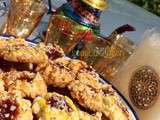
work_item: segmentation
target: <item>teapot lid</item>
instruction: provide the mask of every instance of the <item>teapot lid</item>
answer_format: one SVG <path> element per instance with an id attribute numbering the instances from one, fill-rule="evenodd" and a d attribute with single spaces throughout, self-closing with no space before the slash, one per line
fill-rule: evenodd
<path id="1" fill-rule="evenodd" d="M 103 11 L 104 10 L 108 8 L 108 1 L 104 0 L 82 0 L 83 2 L 91 6 L 92 7 Z"/>

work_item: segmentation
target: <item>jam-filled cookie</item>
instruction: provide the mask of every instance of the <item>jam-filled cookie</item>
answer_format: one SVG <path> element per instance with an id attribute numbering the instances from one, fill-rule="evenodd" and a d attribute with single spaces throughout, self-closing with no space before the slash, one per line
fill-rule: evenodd
<path id="1" fill-rule="evenodd" d="M 86 82 L 85 79 L 83 80 L 77 80 L 72 82 L 68 87 L 71 93 L 71 96 L 78 101 L 79 104 L 86 108 L 96 112 L 101 112 L 108 118 L 112 120 L 119 120 L 120 117 L 121 119 L 122 120 L 131 120 L 131 119 L 126 107 L 122 104 L 119 98 L 115 92 L 111 87 L 112 86 L 105 84 L 107 85 L 97 84 L 96 80 L 95 82 Z"/>
<path id="2" fill-rule="evenodd" d="M 0 120 L 33 120 L 31 105 L 30 101 L 24 99 L 18 98 L 17 98 L 14 96 L 6 92 L 0 92 Z"/>
<path id="3" fill-rule="evenodd" d="M 47 93 L 47 87 L 45 82 L 39 73 L 33 73 L 26 71 L 20 71 L 22 72 L 16 71 L 12 71 L 10 72 L 4 73 L 3 75 L 3 79 L 5 83 L 5 87 L 8 92 L 15 94 L 15 95 L 24 97 L 33 98 L 33 99 L 38 96 L 41 96 Z"/>
<path id="4" fill-rule="evenodd" d="M 26 41 L 24 39 L 18 38 L 14 38 L 16 39 L 11 39 L 7 41 L 5 40 L 0 41 L 1 45 L 0 46 L 0 57 L 4 59 L 4 60 L 16 62 L 29 63 L 39 64 L 47 61 L 48 57 L 47 57 L 45 49 L 45 45 L 43 44 L 36 45 L 34 48 L 32 45 L 32 47 L 28 45 Z"/>
<path id="5" fill-rule="evenodd" d="M 60 95 L 56 93 L 47 93 L 43 98 L 41 97 L 37 97 L 34 101 L 32 108 L 34 114 L 37 116 L 38 120 L 79 120 L 79 114 L 77 109 L 73 103 L 68 97 Z"/>
<path id="6" fill-rule="evenodd" d="M 45 80 L 48 86 L 49 85 L 53 85 L 54 87 L 58 87 L 62 88 L 66 87 L 69 83 L 75 79 L 75 73 L 73 71 L 72 72 L 68 66 L 70 62 L 70 60 L 65 58 L 59 58 L 55 60 L 48 63 L 46 67 L 45 65 L 45 68 L 40 70 L 40 72 Z"/>
<path id="7" fill-rule="evenodd" d="M 78 60 L 72 60 L 68 58 L 64 57 L 60 57 L 62 58 L 59 58 L 53 61 L 50 61 L 47 65 L 37 69 L 39 70 L 37 71 L 41 71 L 40 72 L 43 76 L 45 80 L 48 85 L 53 85 L 54 87 L 58 87 L 62 88 L 67 87 L 70 82 L 75 80 L 76 77 L 80 70 L 89 68 L 87 64 L 85 62 Z"/>

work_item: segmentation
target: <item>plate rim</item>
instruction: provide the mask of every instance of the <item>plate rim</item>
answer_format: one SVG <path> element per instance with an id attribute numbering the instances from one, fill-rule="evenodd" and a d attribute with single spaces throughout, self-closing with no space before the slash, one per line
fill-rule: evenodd
<path id="1" fill-rule="evenodd" d="M 132 114 L 135 118 L 133 119 L 138 120 L 140 120 L 137 113 L 136 112 L 132 106 L 128 101 L 122 94 L 110 81 L 106 79 L 101 75 L 100 74 L 100 78 L 104 81 L 102 82 L 107 83 L 111 85 L 112 85 L 112 87 L 117 93 L 124 102 L 128 108 L 129 109 L 131 109 L 129 110 L 133 113 Z"/>

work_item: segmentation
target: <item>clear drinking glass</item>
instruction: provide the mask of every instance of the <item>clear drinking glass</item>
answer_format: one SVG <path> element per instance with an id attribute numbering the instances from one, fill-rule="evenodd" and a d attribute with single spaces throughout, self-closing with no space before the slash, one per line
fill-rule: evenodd
<path id="1" fill-rule="evenodd" d="M 48 27 L 46 36 L 45 41 L 46 44 L 50 43 L 55 44 L 57 44 L 61 46 L 66 54 L 68 54 L 75 46 L 83 36 L 85 34 L 86 30 L 90 29 L 89 28 L 85 26 L 81 25 L 80 24 L 65 16 L 61 15 L 55 15 L 51 17 L 50 20 Z"/>
<path id="2" fill-rule="evenodd" d="M 112 80 L 115 74 L 123 64 L 129 57 L 132 53 L 135 48 L 135 44 L 134 44 L 128 40 L 128 38 L 121 36 L 117 37 L 116 40 L 110 39 L 108 39 L 108 40 L 102 37 L 96 36 L 94 36 L 93 40 L 86 43 L 85 42 L 85 46 L 83 49 L 80 53 L 80 59 L 85 61 L 90 65 L 91 65 L 103 76 L 107 79 Z"/>
<path id="3" fill-rule="evenodd" d="M 42 17 L 43 16 L 47 9 L 45 5 L 42 0 L 11 0 L 11 6 L 9 11 L 8 16 L 7 22 L 3 31 L 3 33 L 11 34 L 17 36 L 24 37 L 28 37 L 32 32 L 36 26 L 40 21 Z"/>

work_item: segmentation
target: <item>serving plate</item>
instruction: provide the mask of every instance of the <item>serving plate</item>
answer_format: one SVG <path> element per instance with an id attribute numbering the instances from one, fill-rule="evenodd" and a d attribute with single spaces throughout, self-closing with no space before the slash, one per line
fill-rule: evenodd
<path id="1" fill-rule="evenodd" d="M 100 76 L 100 82 L 101 82 L 105 84 L 106 83 L 111 84 L 113 88 L 118 94 L 122 101 L 126 106 L 129 112 L 132 117 L 132 120 L 139 120 L 139 119 L 136 113 L 133 108 L 129 103 L 127 100 L 120 91 L 118 91 L 114 85 L 113 85 L 107 80 L 102 76 Z M 8 40 L 12 37 L 16 38 L 14 37 L 16 36 L 4 34 L 1 34 L 0 37 L 1 39 L 5 39 Z M 37 42 L 34 42 L 28 39 L 26 39 L 26 41 L 31 47 L 36 46 Z"/>

